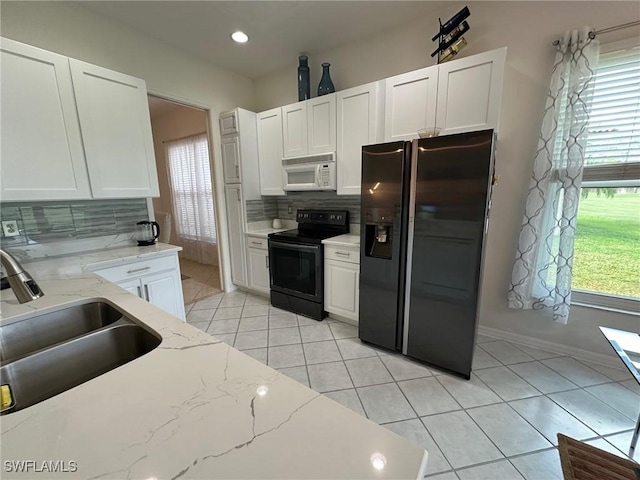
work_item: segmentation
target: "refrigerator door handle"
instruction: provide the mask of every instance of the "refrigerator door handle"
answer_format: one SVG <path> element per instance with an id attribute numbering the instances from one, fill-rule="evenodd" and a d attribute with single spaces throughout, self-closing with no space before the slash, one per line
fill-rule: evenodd
<path id="1" fill-rule="evenodd" d="M 418 140 L 413 140 L 411 152 L 411 166 L 409 208 L 408 225 L 406 266 L 405 293 L 403 328 L 402 353 L 407 356 L 409 330 L 409 325 L 411 293 L 412 262 L 413 250 L 413 244 L 415 221 L 416 188 L 417 180 L 417 172 Z"/>

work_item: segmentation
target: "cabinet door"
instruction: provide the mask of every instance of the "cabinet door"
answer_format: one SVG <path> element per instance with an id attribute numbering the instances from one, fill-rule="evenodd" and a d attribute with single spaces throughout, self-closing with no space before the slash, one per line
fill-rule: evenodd
<path id="1" fill-rule="evenodd" d="M 237 135 L 229 138 L 223 138 L 221 142 L 222 146 L 222 156 L 224 176 L 225 183 L 241 183 L 240 170 L 240 156 L 239 139 Z"/>
<path id="2" fill-rule="evenodd" d="M 170 271 L 146 276 L 142 278 L 142 285 L 146 299 L 152 304 L 169 313 L 183 320 L 185 319 L 185 315 L 180 277 L 177 270 Z"/>
<path id="3" fill-rule="evenodd" d="M 73 59 L 70 59 L 71 70 L 91 186 L 94 198 L 113 198 L 158 197 L 159 193 L 145 81 Z"/>
<path id="4" fill-rule="evenodd" d="M 298 102 L 298 103 L 282 107 L 283 148 L 283 157 L 291 157 L 305 155 L 308 153 L 308 145 L 307 141 L 308 137 L 307 126 L 307 102 Z"/>
<path id="5" fill-rule="evenodd" d="M 260 188 L 261 194 L 265 196 L 284 195 L 282 179 L 283 138 L 281 109 L 278 108 L 263 112 L 257 114 L 258 155 L 260 178 Z"/>
<path id="6" fill-rule="evenodd" d="M 385 79 L 385 124 L 384 131 L 385 141 L 409 140 L 418 138 L 417 130 L 436 126 L 436 103 L 438 91 L 438 66 L 433 66 Z"/>
<path id="7" fill-rule="evenodd" d="M 237 115 L 236 110 L 228 112 L 222 113 L 219 118 L 220 126 L 220 131 L 221 135 L 225 135 L 238 133 L 239 131 Z"/>
<path id="8" fill-rule="evenodd" d="M 133 294 L 143 299 L 142 286 L 140 279 L 136 278 L 137 279 L 133 279 L 120 282 L 117 282 L 117 286 L 118 285 Z"/>
<path id="9" fill-rule="evenodd" d="M 439 66 L 437 118 L 436 125 L 442 129 L 441 134 L 449 134 L 488 129 L 497 130 L 500 112 L 504 71 L 506 59 L 506 48 L 500 49 L 445 63 Z"/>
<path id="10" fill-rule="evenodd" d="M 231 261 L 232 279 L 233 283 L 242 286 L 247 286 L 244 232 L 244 216 L 242 202 L 242 194 L 240 185 L 227 185 L 225 188 L 225 193 L 227 216 L 227 224 L 229 236 L 229 244 Z"/>
<path id="11" fill-rule="evenodd" d="M 358 320 L 359 299 L 359 265 L 351 263 L 328 260 L 325 263 L 325 309 L 329 312 L 337 314 L 354 320 Z"/>
<path id="12" fill-rule="evenodd" d="M 373 83 L 339 92 L 337 96 L 337 195 L 361 195 L 361 180 L 362 146 L 376 143 L 377 118 L 378 106 L 378 83 Z"/>
<path id="13" fill-rule="evenodd" d="M 0 79 L 1 149 L 1 186 L 0 195 L 3 201 L 28 200 L 87 199 L 91 196 L 72 84 L 67 57 L 2 38 L 0 44 L 1 75 Z"/>
<path id="14" fill-rule="evenodd" d="M 255 290 L 265 292 L 269 292 L 270 288 L 270 284 L 268 264 L 268 251 L 266 250 L 251 248 L 247 248 L 247 260 L 249 279 L 249 287 Z"/>
<path id="15" fill-rule="evenodd" d="M 318 154 L 336 152 L 336 94 L 329 94 L 306 101 L 307 117 L 307 154 Z"/>

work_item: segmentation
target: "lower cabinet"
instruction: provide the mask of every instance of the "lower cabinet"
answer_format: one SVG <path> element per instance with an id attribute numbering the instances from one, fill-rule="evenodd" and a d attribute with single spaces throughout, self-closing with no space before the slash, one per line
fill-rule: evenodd
<path id="1" fill-rule="evenodd" d="M 347 319 L 358 321 L 359 315 L 359 249 L 347 248 L 340 248 L 325 246 L 325 263 L 324 276 L 325 298 L 325 311 Z"/>
<path id="2" fill-rule="evenodd" d="M 88 268 L 98 275 L 114 283 L 163 310 L 183 320 L 186 318 L 185 314 L 179 266 L 176 252 L 169 256 L 158 257 L 146 260 L 135 260 L 116 267 L 104 268 L 103 269 L 89 266 Z"/>
<path id="3" fill-rule="evenodd" d="M 264 293 L 269 293 L 270 289 L 269 263 L 268 252 L 268 241 L 264 238 L 247 235 L 247 251 L 248 281 L 248 287 L 252 290 Z"/>

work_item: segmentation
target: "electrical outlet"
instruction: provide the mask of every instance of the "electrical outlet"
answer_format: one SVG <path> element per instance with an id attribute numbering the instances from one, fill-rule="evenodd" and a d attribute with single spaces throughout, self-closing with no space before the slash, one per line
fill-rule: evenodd
<path id="1" fill-rule="evenodd" d="M 2 222 L 2 229 L 5 237 L 11 237 L 21 235 L 18 228 L 18 224 L 17 220 L 7 220 Z"/>
<path id="2" fill-rule="evenodd" d="M 292 214 L 292 207 L 290 204 L 288 207 L 288 214 Z"/>

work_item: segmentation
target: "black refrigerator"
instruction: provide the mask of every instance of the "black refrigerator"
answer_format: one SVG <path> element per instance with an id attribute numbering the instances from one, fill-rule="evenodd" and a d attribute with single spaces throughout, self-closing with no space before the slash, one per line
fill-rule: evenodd
<path id="1" fill-rule="evenodd" d="M 365 342 L 402 353 L 410 357 L 470 379 L 477 326 L 479 294 L 485 239 L 488 223 L 493 174 L 494 130 L 480 131 L 418 140 L 365 146 L 362 150 L 360 293 L 359 338 Z"/>

